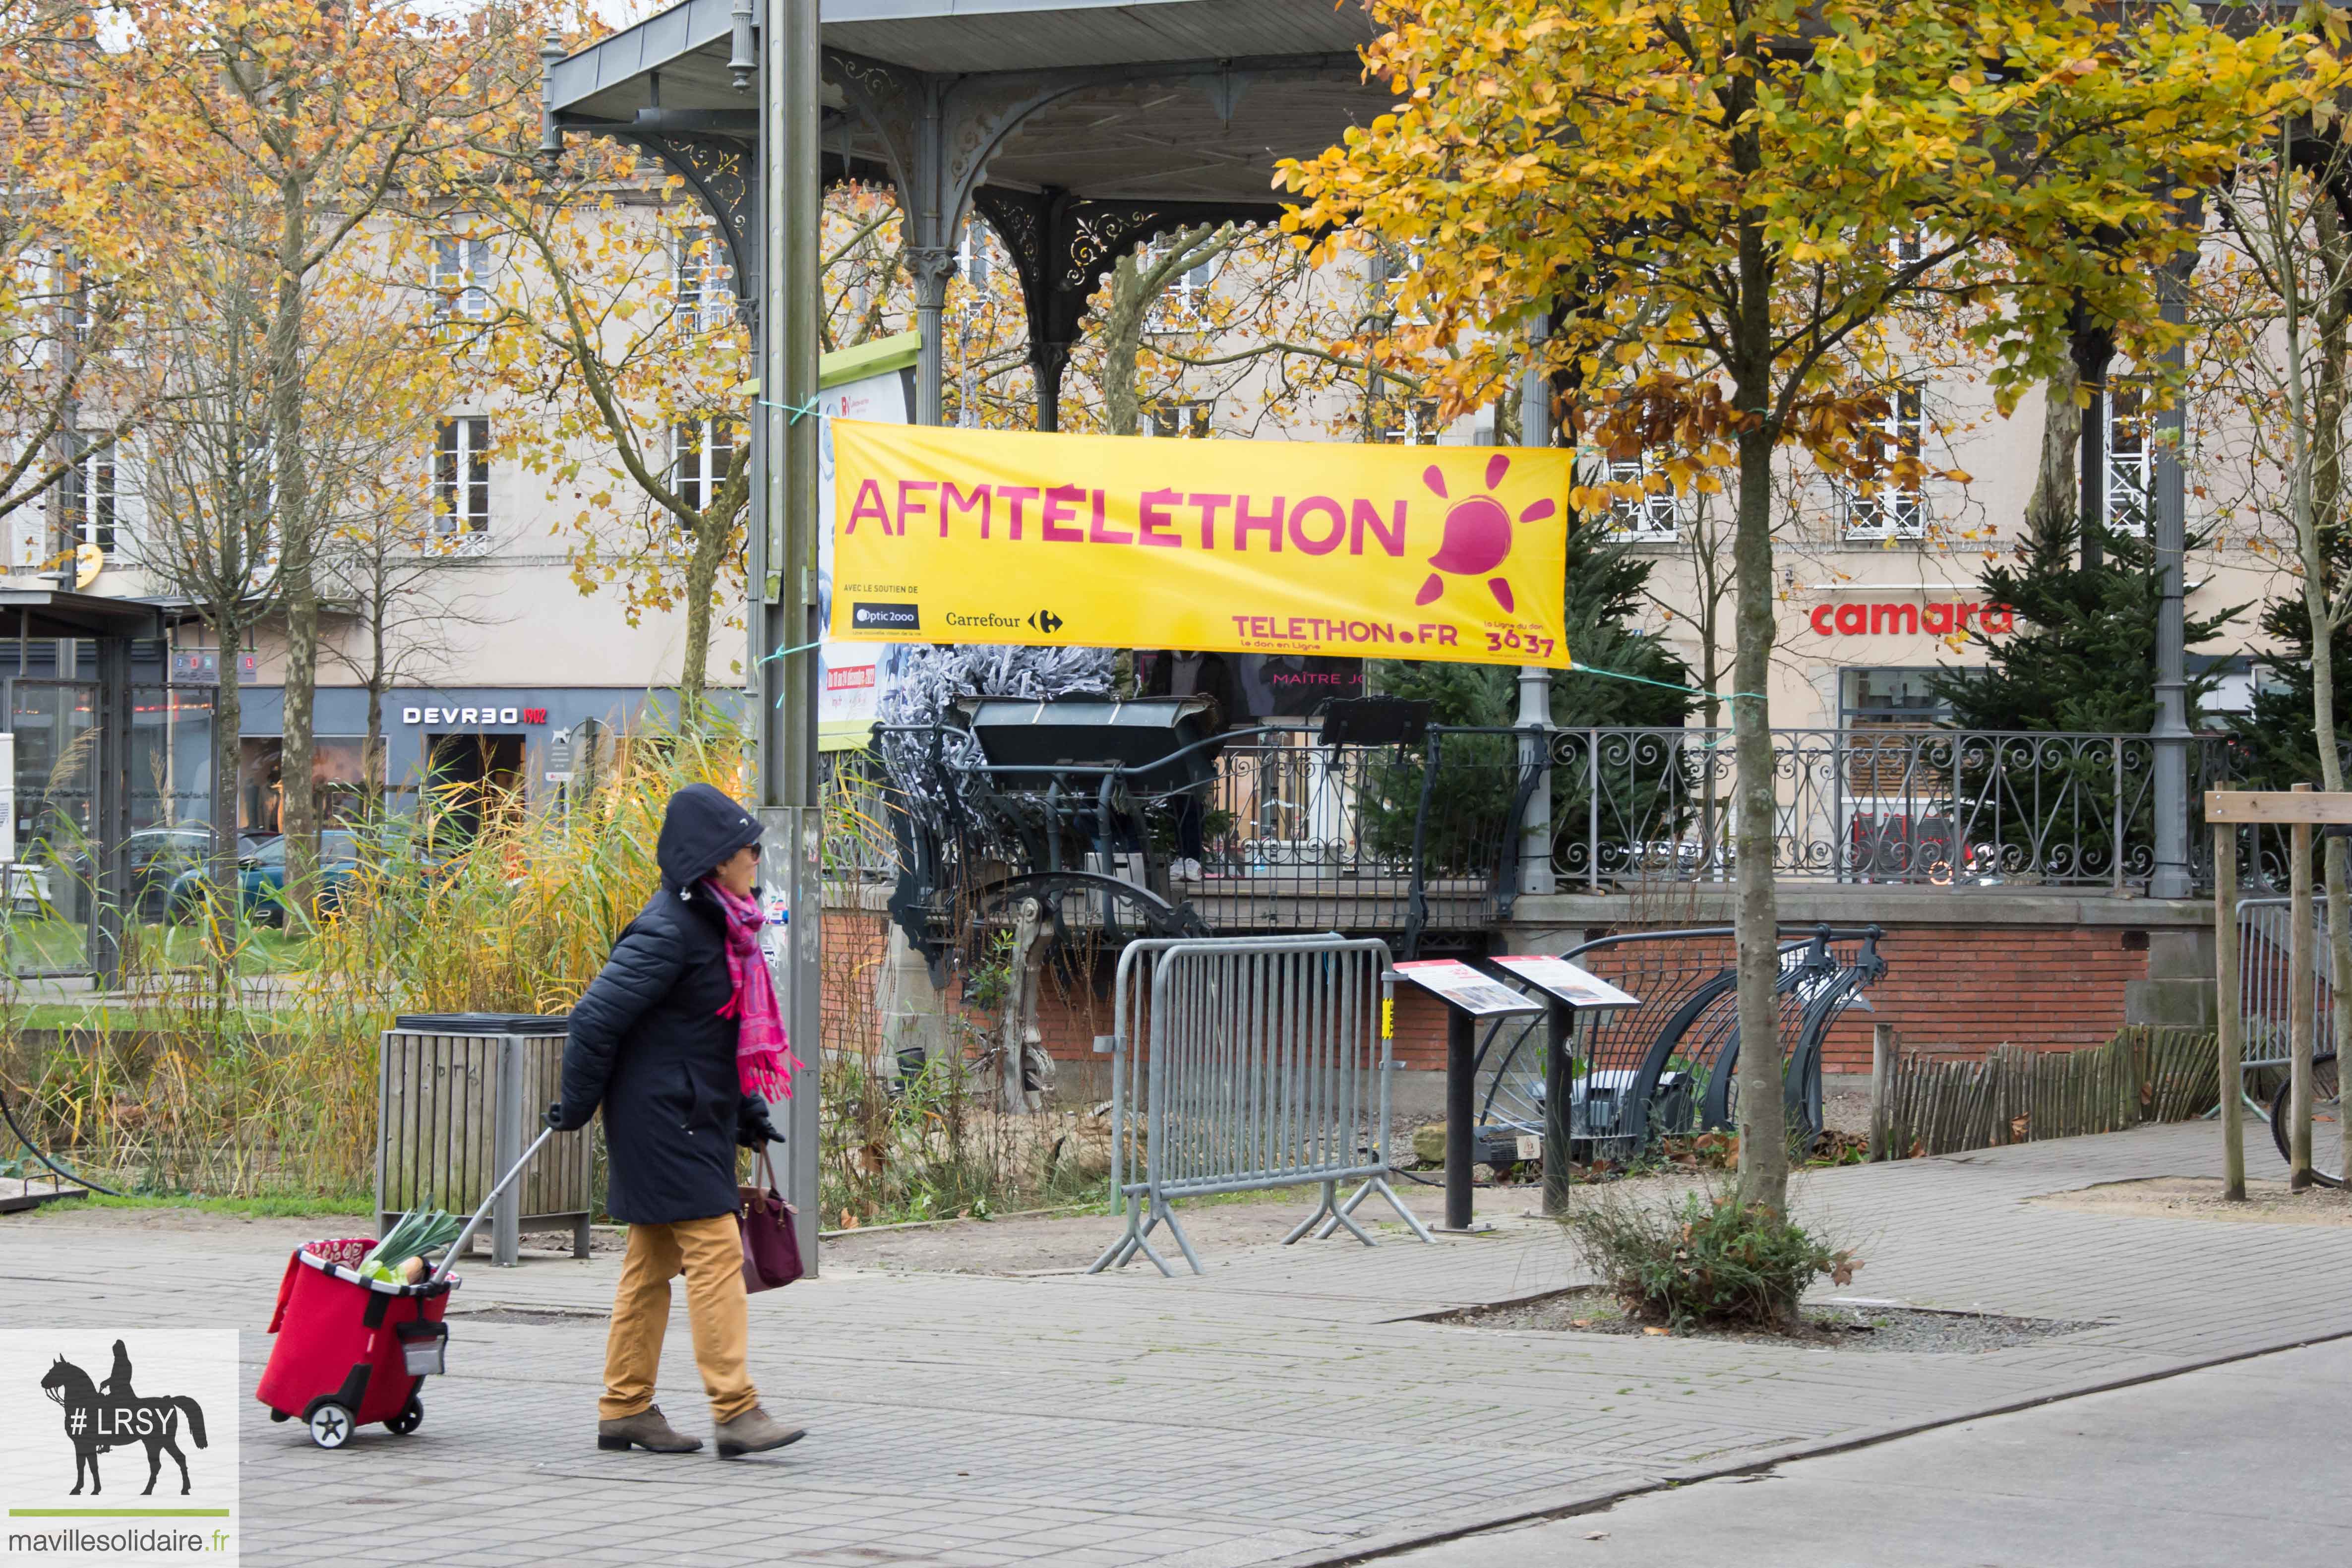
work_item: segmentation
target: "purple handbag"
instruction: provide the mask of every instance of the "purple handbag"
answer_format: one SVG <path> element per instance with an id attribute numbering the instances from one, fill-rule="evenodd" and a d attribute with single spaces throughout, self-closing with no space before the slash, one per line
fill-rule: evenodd
<path id="1" fill-rule="evenodd" d="M 795 1210 L 777 1191 L 769 1154 L 763 1148 L 754 1166 L 754 1185 L 739 1185 L 739 1202 L 736 1213 L 743 1254 L 742 1273 L 747 1292 L 754 1293 L 788 1285 L 803 1277 L 803 1263 L 794 1231 Z"/>

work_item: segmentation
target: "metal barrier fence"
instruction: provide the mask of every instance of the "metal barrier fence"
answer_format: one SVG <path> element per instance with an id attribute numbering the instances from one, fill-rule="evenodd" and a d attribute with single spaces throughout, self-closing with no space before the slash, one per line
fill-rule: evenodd
<path id="1" fill-rule="evenodd" d="M 2291 963 L 2291 900 L 2284 897 L 2242 899 L 2238 906 L 2242 1066 L 2248 1072 L 2270 1068 L 2282 1073 L 2289 1069 L 2294 973 Z M 2324 896 L 2313 899 L 2311 962 L 2315 984 L 2315 1054 L 2336 1050 L 2333 1009 L 2333 985 L 2326 901 Z M 2248 1087 L 2246 1099 L 2258 1114 L 2267 1115 L 2267 1096 L 2260 1087 Z"/>
<path id="2" fill-rule="evenodd" d="M 1114 990 L 1114 1034 L 1096 1043 L 1113 1056 L 1113 1184 L 1127 1226 L 1087 1271 L 1124 1265 L 1140 1252 L 1166 1275 L 1173 1273 L 1148 1236 L 1164 1223 L 1195 1274 L 1203 1270 L 1171 1205 L 1180 1197 L 1319 1184 L 1319 1205 L 1284 1240 L 1345 1228 L 1369 1247 L 1375 1244 L 1351 1215 L 1356 1205 L 1372 1192 L 1384 1197 L 1422 1240 L 1433 1239 L 1387 1184 L 1391 986 L 1385 942 L 1328 936 L 1140 940 L 1121 952 Z M 1343 1201 L 1336 1190 L 1342 1181 L 1361 1184 Z M 1139 980 L 1149 966 L 1148 999 Z"/>

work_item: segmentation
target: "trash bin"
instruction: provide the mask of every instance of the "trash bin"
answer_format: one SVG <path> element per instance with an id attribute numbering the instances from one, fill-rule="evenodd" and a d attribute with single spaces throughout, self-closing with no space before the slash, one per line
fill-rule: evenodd
<path id="1" fill-rule="evenodd" d="M 401 1016 L 382 1037 L 375 1207 L 379 1237 L 407 1209 L 431 1205 L 461 1213 L 478 1206 L 501 1173 L 515 1164 L 536 1131 L 546 1105 L 559 1097 L 566 1016 L 468 1014 Z M 500 1267 L 516 1263 L 522 1233 L 570 1228 L 576 1258 L 588 1257 L 593 1201 L 592 1135 L 584 1130 L 557 1134 L 523 1176 L 502 1194 L 491 1212 L 492 1258 Z"/>

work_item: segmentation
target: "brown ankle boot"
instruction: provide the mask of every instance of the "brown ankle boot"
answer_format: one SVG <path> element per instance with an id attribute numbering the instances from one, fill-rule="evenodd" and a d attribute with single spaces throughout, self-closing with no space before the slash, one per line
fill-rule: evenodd
<path id="1" fill-rule="evenodd" d="M 782 1426 L 756 1405 L 731 1420 L 715 1424 L 714 1433 L 718 1457 L 727 1458 L 779 1448 L 800 1439 L 804 1434 L 801 1427 Z"/>
<path id="2" fill-rule="evenodd" d="M 656 1453 L 687 1453 L 701 1449 L 702 1440 L 684 1435 L 672 1428 L 656 1405 L 635 1415 L 620 1419 L 599 1419 L 597 1445 L 600 1449 L 625 1451 L 634 1446 Z"/>

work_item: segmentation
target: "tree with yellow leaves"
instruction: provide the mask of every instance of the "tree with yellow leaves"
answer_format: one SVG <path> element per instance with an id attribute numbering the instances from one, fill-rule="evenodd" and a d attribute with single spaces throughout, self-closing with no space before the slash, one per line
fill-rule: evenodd
<path id="1" fill-rule="evenodd" d="M 120 0 L 120 46 L 91 53 L 68 91 L 84 131 L 73 163 L 83 183 L 105 189 L 114 221 L 152 245 L 191 233 L 242 251 L 257 268 L 212 268 L 258 290 L 268 314 L 257 351 L 265 381 L 269 506 L 288 638 L 283 761 L 287 778 L 310 777 L 320 609 L 320 552 L 334 521 L 331 499 L 313 482 L 306 429 L 315 302 L 332 262 L 389 209 L 425 197 L 484 136 L 536 98 L 539 68 L 530 50 L 540 33 L 530 0 L 466 15 L 423 11 L 395 0 Z M 299 899 L 315 866 L 317 809 L 309 789 L 289 789 L 283 801 L 289 892 Z"/>
<path id="2" fill-rule="evenodd" d="M 1285 166 L 1301 234 L 1333 225 L 1328 248 L 1360 232 L 1416 249 L 1421 264 L 1401 285 L 1428 342 L 1466 343 L 1440 378 L 1448 410 L 1495 400 L 1526 363 L 1530 329 L 1550 324 L 1533 361 L 1570 390 L 1562 416 L 1570 433 L 1663 437 L 1675 447 L 1672 479 L 1706 488 L 1718 463 L 1737 472 L 1735 679 L 1740 1178 L 1748 1200 L 1784 1208 L 1788 1163 L 1776 1001 L 1775 795 L 1766 685 L 1775 626 L 1771 479 L 1784 447 L 1867 485 L 1916 483 L 1919 463 L 1872 442 L 1900 351 L 1889 310 L 1930 296 L 1991 303 L 1973 330 L 2004 406 L 2057 368 L 2071 308 L 2092 313 L 2143 363 L 2154 363 L 2173 331 L 2158 320 L 2151 278 L 2189 239 L 2182 203 L 2310 87 L 2306 43 L 2272 26 L 2221 32 L 2187 7 L 2134 10 L 2029 0 L 1372 0 L 1386 30 L 1366 55 L 1402 101 L 1325 155 Z M 1606 504 L 1606 489 L 1583 488 L 1575 505 Z"/>
<path id="3" fill-rule="evenodd" d="M 682 610 L 686 624 L 678 690 L 682 723 L 701 723 L 714 618 L 742 595 L 749 477 L 750 341 L 719 233 L 677 178 L 647 173 L 633 153 L 608 142 L 583 139 L 553 162 L 514 164 L 474 186 L 449 222 L 504 257 L 494 304 L 478 329 L 489 374 L 521 407 L 509 448 L 527 468 L 547 479 L 551 499 L 577 501 L 569 553 L 582 592 L 617 586 L 632 626 L 648 611 Z"/>

